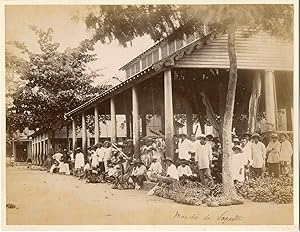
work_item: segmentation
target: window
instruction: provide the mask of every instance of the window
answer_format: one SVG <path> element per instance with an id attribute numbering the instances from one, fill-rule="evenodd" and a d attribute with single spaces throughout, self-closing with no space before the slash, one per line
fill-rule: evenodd
<path id="1" fill-rule="evenodd" d="M 142 60 L 142 70 L 146 68 L 147 64 L 146 63 L 146 57 L 143 57 Z"/>
<path id="2" fill-rule="evenodd" d="M 127 78 L 130 77 L 130 68 L 127 68 L 126 71 L 126 76 Z"/>
<path id="3" fill-rule="evenodd" d="M 150 53 L 147 57 L 147 67 L 153 64 L 153 62 L 152 53 Z"/>
<path id="4" fill-rule="evenodd" d="M 140 62 L 138 61 L 135 65 L 135 73 L 141 72 L 140 71 Z"/>
<path id="5" fill-rule="evenodd" d="M 178 50 L 183 47 L 183 41 L 181 38 L 180 40 L 176 40 L 176 50 Z"/>
<path id="6" fill-rule="evenodd" d="M 131 76 L 135 74 L 135 66 L 134 63 L 131 67 Z"/>

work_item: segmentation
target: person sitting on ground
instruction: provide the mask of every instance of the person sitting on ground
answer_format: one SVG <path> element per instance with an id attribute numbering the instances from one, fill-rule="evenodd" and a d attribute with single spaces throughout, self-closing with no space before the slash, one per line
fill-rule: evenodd
<path id="1" fill-rule="evenodd" d="M 75 174 L 78 178 L 80 174 L 81 175 L 82 175 L 84 164 L 85 166 L 84 157 L 84 156 L 82 152 L 81 153 L 81 148 L 77 147 L 75 153 L 76 151 L 75 158 Z"/>
<path id="2" fill-rule="evenodd" d="M 109 163 L 108 166 L 107 170 L 104 175 L 104 181 L 108 183 L 112 183 L 115 179 L 115 175 L 117 174 L 117 170 L 113 164 L 111 163 Z"/>
<path id="3" fill-rule="evenodd" d="M 148 179 L 153 182 L 157 182 L 157 175 L 161 174 L 163 170 L 162 167 L 162 166 L 160 162 L 158 162 L 158 158 L 160 157 L 154 156 L 152 158 L 152 162 L 146 174 L 147 174 Z"/>
<path id="4" fill-rule="evenodd" d="M 153 157 L 153 153 L 152 140 L 151 138 L 145 137 L 144 140 L 144 144 L 141 148 L 141 159 L 143 163 L 144 163 L 146 167 L 150 167 L 152 158 Z"/>
<path id="5" fill-rule="evenodd" d="M 162 173 L 162 175 L 158 175 L 157 178 L 160 183 L 163 183 L 170 184 L 176 181 L 179 181 L 178 171 L 177 170 L 175 164 L 174 166 L 174 161 L 169 157 L 167 157 L 164 161 L 167 165 L 167 170 L 166 174 Z"/>
<path id="6" fill-rule="evenodd" d="M 71 152 L 66 151 L 63 155 L 62 159 L 62 163 L 63 171 L 62 169 L 63 174 L 70 175 L 70 169 L 69 164 L 71 160 L 70 153 Z"/>
<path id="7" fill-rule="evenodd" d="M 32 165 L 32 159 L 29 157 L 27 160 L 27 168 L 30 169 L 31 169 Z"/>
<path id="8" fill-rule="evenodd" d="M 195 180 L 199 179 L 198 173 L 197 162 L 195 159 L 195 154 L 191 154 L 191 159 L 189 161 L 189 165 L 191 169 L 193 176 L 197 179 Z"/>
<path id="9" fill-rule="evenodd" d="M 89 162 L 87 161 L 85 161 L 85 165 L 83 169 L 83 171 L 84 175 L 82 175 L 79 177 L 80 179 L 84 178 L 88 178 L 90 176 L 91 172 L 91 167 Z"/>
<path id="10" fill-rule="evenodd" d="M 233 152 L 232 159 L 232 174 L 234 182 L 244 182 L 245 178 L 244 171 L 244 166 L 246 163 L 246 161 L 245 156 L 244 156 L 242 147 L 239 145 L 237 145 L 232 148 Z"/>
<path id="11" fill-rule="evenodd" d="M 65 155 L 66 157 L 67 152 L 67 149 L 64 149 L 62 153 L 62 157 L 60 158 L 59 167 L 59 174 L 65 174 L 65 170 L 64 161 L 63 159 Z"/>
<path id="12" fill-rule="evenodd" d="M 53 163 L 50 169 L 50 173 L 52 173 L 58 171 L 58 170 L 60 167 L 61 159 L 63 155 L 60 151 L 60 148 L 52 157 L 54 162 Z"/>
<path id="13" fill-rule="evenodd" d="M 131 178 L 135 186 L 135 189 L 141 189 L 143 186 L 143 182 L 147 179 L 145 178 L 146 170 L 147 170 L 145 166 L 141 160 L 139 159 L 138 158 L 135 162 L 135 168 L 134 168 L 132 173 Z"/>
<path id="14" fill-rule="evenodd" d="M 177 168 L 179 179 L 180 180 L 188 179 L 191 180 L 195 181 L 196 180 L 195 175 L 194 177 L 191 169 L 189 165 L 189 162 L 186 160 L 183 159 L 179 161 L 179 166 Z"/>

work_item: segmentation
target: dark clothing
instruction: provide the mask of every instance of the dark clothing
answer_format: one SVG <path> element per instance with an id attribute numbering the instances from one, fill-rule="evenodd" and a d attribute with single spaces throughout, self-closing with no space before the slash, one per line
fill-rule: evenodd
<path id="1" fill-rule="evenodd" d="M 146 179 L 144 175 L 139 175 L 137 176 L 132 176 L 132 178 L 133 182 L 138 184 L 140 187 L 143 187 L 143 182 L 147 180 Z"/>
<path id="2" fill-rule="evenodd" d="M 66 154 L 64 154 L 62 158 L 63 159 L 63 163 L 69 163 L 69 162 L 71 159 L 70 155 Z"/>
<path id="3" fill-rule="evenodd" d="M 200 181 L 202 185 L 205 185 L 205 178 L 206 176 L 208 180 L 208 184 L 210 182 L 213 182 L 213 179 L 211 175 L 211 171 L 210 168 L 203 168 L 205 169 L 200 169 L 199 172 Z"/>
<path id="4" fill-rule="evenodd" d="M 273 176 L 272 175 L 274 172 L 274 177 L 278 178 L 279 176 L 279 163 L 268 163 L 268 172 L 269 176 Z"/>
<path id="5" fill-rule="evenodd" d="M 261 177 L 262 173 L 262 168 L 255 168 L 251 167 L 252 174 L 254 178 L 256 178 Z"/>
<path id="6" fill-rule="evenodd" d="M 104 162 L 99 162 L 99 165 L 100 173 L 104 173 L 105 171 L 105 169 Z"/>

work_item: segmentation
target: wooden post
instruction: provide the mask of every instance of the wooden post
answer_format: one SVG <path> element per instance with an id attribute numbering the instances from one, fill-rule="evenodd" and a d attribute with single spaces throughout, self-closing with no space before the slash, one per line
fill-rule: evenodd
<path id="1" fill-rule="evenodd" d="M 164 112 L 165 110 L 164 106 L 165 108 L 163 101 L 160 105 L 160 112 L 161 116 L 160 114 L 161 118 L 161 130 L 164 135 L 165 133 L 165 114 Z"/>
<path id="2" fill-rule="evenodd" d="M 116 120 L 116 116 L 115 101 L 113 97 L 110 99 L 110 103 L 111 117 L 111 142 L 114 143 L 116 142 L 117 136 L 117 129 Z"/>
<path id="3" fill-rule="evenodd" d="M 130 112 L 126 112 L 126 134 L 127 138 L 131 138 L 131 121 Z"/>
<path id="4" fill-rule="evenodd" d="M 174 144 L 173 140 L 174 134 L 174 125 L 173 110 L 173 106 L 172 85 L 172 78 L 171 69 L 166 69 L 164 72 L 164 93 L 165 113 L 165 131 L 166 151 L 166 157 L 170 157 L 170 158 L 174 159 Z"/>
<path id="5" fill-rule="evenodd" d="M 138 97 L 137 90 L 137 89 L 134 85 L 132 88 L 132 106 L 133 112 L 132 110 L 133 126 L 133 136 L 134 154 L 135 158 L 139 158 L 140 156 L 140 131 L 139 112 Z"/>
<path id="6" fill-rule="evenodd" d="M 99 143 L 99 115 L 98 108 L 99 107 L 95 106 L 94 113 L 95 129 L 94 127 L 95 144 Z"/>
<path id="7" fill-rule="evenodd" d="M 274 80 L 274 72 L 269 70 L 266 70 L 265 73 L 265 80 L 264 84 L 265 90 L 265 103 L 266 119 L 267 123 L 268 123 L 272 124 L 273 128 L 272 129 L 276 130 L 276 118 L 277 110 L 275 106 L 275 97 Z"/>
<path id="8" fill-rule="evenodd" d="M 86 159 L 87 155 L 87 136 L 86 123 L 85 112 L 82 112 L 82 150 L 85 157 Z"/>
<path id="9" fill-rule="evenodd" d="M 12 154 L 15 160 L 16 161 L 17 161 L 16 158 L 16 145 L 14 139 L 12 141 Z"/>
<path id="10" fill-rule="evenodd" d="M 193 128 L 192 113 L 191 105 L 190 105 L 188 100 L 186 98 L 186 121 L 187 133 L 188 137 L 189 135 L 190 137 L 193 132 Z"/>
<path id="11" fill-rule="evenodd" d="M 77 146 L 76 130 L 76 127 L 75 120 L 76 119 L 72 118 L 72 151 L 75 158 L 75 150 Z"/>
<path id="12" fill-rule="evenodd" d="M 142 128 L 142 137 L 145 137 L 147 134 L 147 129 L 146 114 L 144 113 L 143 112 L 141 116 Z"/>
<path id="13" fill-rule="evenodd" d="M 66 129 L 67 139 L 67 151 L 70 151 L 70 145 L 69 130 L 69 125 L 67 121 L 66 125 Z"/>

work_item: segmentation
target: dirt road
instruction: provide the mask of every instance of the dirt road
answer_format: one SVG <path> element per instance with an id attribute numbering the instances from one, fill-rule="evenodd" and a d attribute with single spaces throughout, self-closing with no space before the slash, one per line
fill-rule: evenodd
<path id="1" fill-rule="evenodd" d="M 15 204 L 16 208 L 6 208 L 6 221 L 7 225 L 119 225 L 124 224 L 146 225 L 144 224 L 155 225 L 173 224 L 194 225 L 241 225 L 245 224 L 262 225 L 283 225 L 293 224 L 293 204 L 281 205 L 273 203 L 254 203 L 250 202 L 243 205 L 235 206 L 211 208 L 204 206 L 192 206 L 177 204 L 170 200 L 164 199 L 154 196 L 145 196 L 145 191 L 127 190 L 117 190 L 111 189 L 111 185 L 103 184 L 86 184 L 83 180 L 78 180 L 71 176 L 66 176 L 39 171 L 33 171 L 15 168 L 7 168 L 7 192 L 6 202 Z"/>

